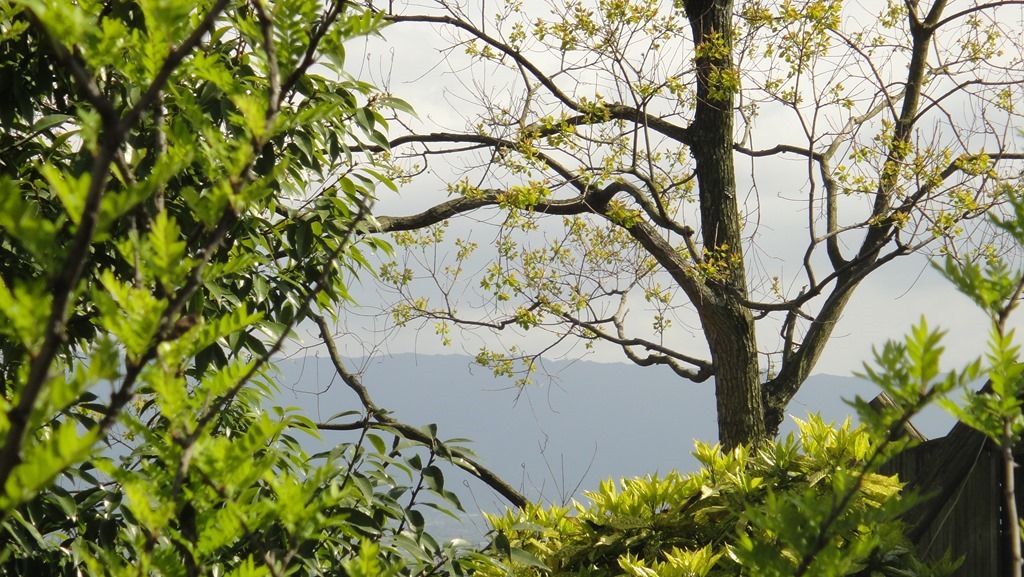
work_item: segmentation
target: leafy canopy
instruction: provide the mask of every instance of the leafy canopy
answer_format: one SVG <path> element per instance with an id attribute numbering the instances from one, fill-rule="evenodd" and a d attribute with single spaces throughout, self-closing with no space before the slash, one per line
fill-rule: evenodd
<path id="1" fill-rule="evenodd" d="M 345 275 L 367 273 L 365 251 L 388 248 L 379 240 L 357 237 L 356 229 L 368 216 L 377 186 L 396 188 L 367 147 L 386 145 L 387 113 L 406 104 L 346 73 L 345 42 L 380 31 L 382 18 L 345 2 L 310 0 L 81 0 L 20 0 L 0 3 L 0 281 L 0 574 L 135 575 L 259 575 L 310 574 L 386 575 L 460 563 L 461 553 L 426 534 L 419 503 L 426 499 L 444 510 L 460 506 L 445 489 L 432 451 L 414 453 L 396 432 L 392 444 L 360 425 L 356 439 L 322 455 L 307 455 L 300 440 L 318 435 L 311 420 L 268 404 L 274 387 L 269 359 L 311 314 L 335 314 L 349 298 Z"/>

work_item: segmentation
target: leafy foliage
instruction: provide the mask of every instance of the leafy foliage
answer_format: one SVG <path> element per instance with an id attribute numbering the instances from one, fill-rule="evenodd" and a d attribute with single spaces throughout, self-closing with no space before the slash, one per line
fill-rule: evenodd
<path id="1" fill-rule="evenodd" d="M 319 456 L 305 453 L 301 441 L 318 435 L 312 422 L 285 409 L 267 407 L 274 386 L 270 361 L 300 321 L 322 311 L 333 315 L 348 298 L 345 275 L 367 273 L 365 250 L 387 250 L 385 243 L 355 235 L 373 203 L 376 186 L 395 187 L 367 147 L 386 145 L 386 111 L 408 105 L 345 73 L 345 41 L 380 31 L 381 18 L 346 2 L 310 0 L 113 0 L 20 0 L 0 3 L 0 275 L 0 574 L 11 575 L 390 575 L 457 566 L 473 553 L 437 543 L 424 529 L 421 502 L 446 510 L 460 507 L 437 469 L 396 432 L 388 444 L 363 421 L 355 439 Z"/>
<path id="2" fill-rule="evenodd" d="M 14 0 L 0 8 L 0 210 L 0 573 L 90 575 L 365 575 L 542 572 L 547 567 L 564 574 L 730 574 L 746 571 L 784 575 L 920 570 L 902 540 L 897 480 L 877 474 L 877 464 L 902 444 L 893 431 L 925 402 L 961 383 L 969 371 L 938 379 L 938 335 L 921 326 L 903 346 L 887 346 L 873 375 L 892 389 L 901 409 L 872 423 L 887 434 L 829 428 L 814 418 L 802 425 L 800 437 L 728 451 L 701 446 L 702 472 L 602 485 L 586 507 L 526 510 L 491 519 L 496 531 L 486 554 L 458 541 L 441 544 L 425 530 L 424 506 L 450 513 L 461 505 L 445 485 L 440 461 L 466 462 L 466 450 L 436 440 L 436 430 L 414 431 L 373 411 L 346 413 L 358 437 L 323 454 L 307 455 L 300 440 L 316 434 L 314 423 L 285 409 L 265 407 L 273 385 L 270 361 L 301 320 L 333 313 L 349 298 L 345 275 L 367 273 L 365 250 L 388 250 L 384 243 L 356 232 L 376 227 L 368 215 L 376 186 L 395 187 L 371 150 L 387 150 L 387 110 L 409 110 L 405 103 L 345 73 L 345 40 L 379 32 L 382 15 L 344 2 L 309 0 L 112 0 Z M 634 205 L 605 197 L 608 242 L 580 233 L 575 238 L 650 271 L 654 265 L 618 243 L 653 214 L 638 195 Z M 496 267 L 484 286 L 503 302 L 546 283 L 541 262 L 571 258 L 563 249 L 524 252 L 506 241 L 507 257 L 527 259 L 521 280 Z M 820 56 L 833 13 L 823 9 L 769 16 L 777 30 L 808 32 L 785 58 L 800 74 L 804 55 Z M 728 59 L 728 38 L 716 32 L 697 45 L 709 100 L 729 101 L 741 87 Z M 734 278 L 742 263 L 735 244 L 708 242 L 688 286 L 696 291 Z M 530 212 L 551 204 L 552 186 L 533 179 L 494 197 L 524 231 L 532 226 Z M 1006 296 L 1005 266 L 989 268 L 987 284 L 966 267 L 959 278 L 986 304 Z M 1019 375 L 1007 360 L 1017 358 L 1007 336 L 992 349 L 993 385 L 1004 397 Z M 519 307 L 507 324 L 526 329 L 570 311 L 553 300 Z M 594 21 L 582 13 L 573 23 L 536 31 L 537 38 L 558 37 L 561 51 L 575 50 Z M 654 23 L 656 14 L 628 4 L 603 3 L 610 24 Z M 988 160 L 971 154 L 954 163 L 955 171 L 973 177 L 989 174 Z M 895 134 L 882 139 L 893 166 L 911 154 L 906 137 Z M 603 123 L 622 111 L 603 101 L 582 107 L 588 122 Z M 547 122 L 538 139 L 570 141 L 572 122 Z M 522 142 L 524 170 L 539 158 L 532 142 Z M 977 211 L 963 197 L 951 226 Z M 650 284 L 647 299 L 669 305 L 665 292 Z M 698 368 L 695 378 L 709 376 L 700 360 L 677 358 Z M 592 337 L 605 329 L 569 321 Z M 483 355 L 511 373 L 508 358 Z M 467 184 L 465 198 L 491 198 Z M 684 196 L 688 189 L 671 184 L 664 194 Z M 989 58 L 987 42 L 978 42 L 976 58 Z M 985 309 L 1004 319 L 1009 305 Z M 637 85 L 636 91 L 651 95 L 661 88 Z M 459 261 L 474 250 L 463 242 Z M 882 170 L 888 184 L 900 175 Z M 617 178 L 610 166 L 601 181 Z"/>
<path id="3" fill-rule="evenodd" d="M 981 390 L 965 390 L 963 406 L 946 401 L 943 405 L 961 421 L 985 435 L 999 448 L 1003 460 L 1002 500 L 1007 516 L 1011 521 L 1007 526 L 1009 549 L 1009 574 L 1018 577 L 1024 573 L 1024 557 L 1021 550 L 1020 523 L 1017 492 L 1017 462 L 1015 452 L 1024 433 L 1024 400 L 1024 366 L 1021 362 L 1020 346 L 1016 341 L 1014 331 L 1007 328 L 1008 320 L 1024 294 L 1024 269 L 1010 265 L 1005 256 L 990 252 L 979 255 L 970 255 L 959 261 L 949 256 L 940 270 L 962 293 L 970 298 L 991 319 L 991 331 L 986 354 L 974 364 L 984 366 L 988 382 Z M 1012 218 L 993 218 L 995 224 L 1006 232 L 1018 246 L 1024 246 L 1024 200 L 1019 196 L 1011 196 L 1010 201 L 1014 211 Z"/>
<path id="4" fill-rule="evenodd" d="M 931 574 L 929 569 L 916 562 L 898 517 L 907 505 L 896 478 L 871 471 L 871 461 L 886 445 L 863 427 L 853 428 L 848 421 L 836 429 L 814 416 L 799 424 L 799 434 L 751 450 L 743 447 L 723 453 L 718 446 L 698 445 L 695 453 L 703 468 L 690 476 L 677 473 L 602 483 L 599 489 L 585 494 L 590 504 L 548 508 L 539 507 L 487 518 L 496 533 L 507 541 L 504 557 L 516 574 L 544 574 L 537 561 L 545 562 L 555 575 L 705 576 L 724 575 L 795 575 L 802 571 L 812 575 L 894 574 L 907 575 Z M 825 532 L 827 536 L 808 567 L 800 568 L 801 561 Z M 842 500 L 855 484 L 854 497 Z M 481 574 L 499 574 L 490 568 Z"/>
<path id="5" fill-rule="evenodd" d="M 487 518 L 493 528 L 493 551 L 512 574 L 668 576 L 761 575 L 787 576 L 822 575 L 939 575 L 951 573 L 960 563 L 948 554 L 924 564 L 916 556 L 903 516 L 927 497 L 903 492 L 902 480 L 882 472 L 886 462 L 918 441 L 904 432 L 909 420 L 932 402 L 947 404 L 949 394 L 968 390 L 986 369 L 995 389 L 998 368 L 1007 366 L 990 354 L 988 363 L 972 362 L 961 370 L 945 371 L 941 365 L 943 333 L 921 322 L 900 341 L 890 341 L 875 351 L 874 363 L 866 364 L 864 376 L 880 387 L 892 402 L 876 406 L 858 397 L 850 404 L 858 410 L 863 424 L 855 428 L 847 421 L 837 428 L 813 415 L 806 421 L 797 420 L 799 432 L 780 440 L 726 451 L 699 443 L 695 454 L 703 467 L 689 476 L 676 473 L 603 483 L 597 491 L 585 493 L 589 503 L 547 508 L 536 506 Z M 969 420 L 992 411 L 976 403 L 955 411 Z M 997 420 L 991 428 L 993 439 L 1001 440 L 1002 422 Z M 499 575 L 500 565 L 479 569 L 482 574 Z M 1019 420 L 1019 404 L 1012 407 Z"/>
<path id="6" fill-rule="evenodd" d="M 982 391 L 966 391 L 964 406 L 945 401 L 944 406 L 959 419 L 987 435 L 1006 450 L 1010 450 L 1019 440 L 1024 429 L 1024 416 L 1021 411 L 1024 388 L 1024 366 L 1020 362 L 1020 346 L 1016 343 L 1014 331 L 1007 328 L 1009 317 L 1016 307 L 1024 290 L 1024 269 L 1012 266 L 1004 256 L 992 253 L 967 255 L 959 260 L 949 255 L 939 269 L 952 284 L 991 319 L 991 334 L 984 359 L 975 360 L 975 366 L 984 366 L 988 383 Z M 1009 201 L 1014 210 L 1014 217 L 992 219 L 1019 245 L 1024 245 L 1024 199 L 1012 196 Z"/>

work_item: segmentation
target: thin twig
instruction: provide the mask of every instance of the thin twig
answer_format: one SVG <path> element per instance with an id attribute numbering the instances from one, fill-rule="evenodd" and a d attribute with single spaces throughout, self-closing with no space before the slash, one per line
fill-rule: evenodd
<path id="1" fill-rule="evenodd" d="M 331 330 L 322 315 L 312 315 L 320 330 L 322 339 L 337 373 L 349 388 L 353 390 L 368 413 L 367 418 L 372 418 L 383 428 L 392 429 L 408 439 L 422 444 L 434 451 L 441 449 L 451 455 L 453 463 L 486 484 L 501 495 L 517 508 L 522 509 L 528 506 L 530 501 L 496 474 L 478 462 L 471 456 L 457 448 L 447 446 L 436 438 L 432 438 L 417 428 L 400 422 L 389 416 L 374 403 L 368 391 L 358 378 L 346 369 L 331 335 Z M 340 427 L 329 424 L 317 424 L 318 428 L 325 430 L 340 430 Z"/>

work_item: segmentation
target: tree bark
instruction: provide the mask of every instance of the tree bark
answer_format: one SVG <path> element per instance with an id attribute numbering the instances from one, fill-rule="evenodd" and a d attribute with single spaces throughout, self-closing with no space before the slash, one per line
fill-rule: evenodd
<path id="1" fill-rule="evenodd" d="M 686 0 L 685 8 L 694 38 L 697 70 L 697 98 L 694 120 L 688 132 L 692 135 L 691 151 L 695 161 L 701 219 L 701 232 L 706 262 L 715 266 L 707 268 L 708 284 L 717 297 L 709 302 L 695 302 L 707 338 L 714 367 L 719 425 L 719 439 L 725 449 L 760 441 L 766 437 L 761 383 L 754 322 L 750 310 L 737 302 L 736 295 L 748 295 L 742 249 L 742 229 L 737 201 L 733 149 L 734 87 L 729 84 L 736 81 L 733 59 L 732 17 L 733 0 Z"/>
<path id="2" fill-rule="evenodd" d="M 710 307 L 700 307 L 699 312 L 710 349 L 715 374 L 716 404 L 718 418 L 719 440 L 723 448 L 727 450 L 742 444 L 757 443 L 767 438 L 762 395 L 762 387 L 757 355 L 757 347 L 752 318 L 749 310 L 736 303 L 728 302 Z"/>

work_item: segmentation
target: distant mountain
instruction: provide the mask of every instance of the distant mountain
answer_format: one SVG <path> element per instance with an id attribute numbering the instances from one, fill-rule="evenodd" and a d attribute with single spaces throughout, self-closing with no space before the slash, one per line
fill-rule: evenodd
<path id="1" fill-rule="evenodd" d="M 409 425 L 437 424 L 440 438 L 466 437 L 473 440 L 471 446 L 494 471 L 532 497 L 562 503 L 583 490 L 596 488 L 600 480 L 695 468 L 698 464 L 691 454 L 695 440 L 715 442 L 716 430 L 713 383 L 693 384 L 660 367 L 643 368 L 631 364 L 582 361 L 545 362 L 536 384 L 518 390 L 506 379 L 494 379 L 489 370 L 474 366 L 472 356 L 400 354 L 376 359 L 352 361 L 349 369 L 359 371 L 375 402 Z M 336 376 L 328 359 L 309 357 L 279 362 L 282 404 L 296 406 L 313 419 L 324 420 L 343 411 L 360 409 L 355 397 Z M 856 378 L 819 375 L 809 379 L 789 407 L 788 414 L 802 418 L 812 411 L 839 422 L 855 413 L 842 399 L 871 398 L 879 392 L 874 385 Z M 928 436 L 943 436 L 953 422 L 939 411 L 914 422 Z M 471 483 L 466 494 L 486 509 L 493 510 L 497 502 L 481 484 Z M 789 419 L 783 432 L 795 427 Z"/>

